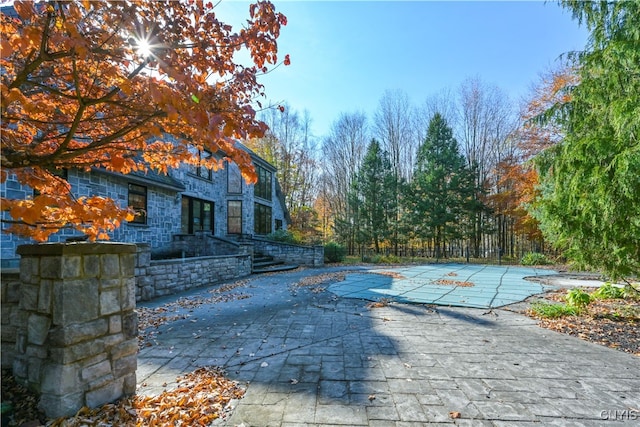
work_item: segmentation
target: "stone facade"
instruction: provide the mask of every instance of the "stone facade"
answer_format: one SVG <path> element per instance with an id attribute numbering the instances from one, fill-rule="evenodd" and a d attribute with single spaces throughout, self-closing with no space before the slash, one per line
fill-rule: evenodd
<path id="1" fill-rule="evenodd" d="M 147 301 L 161 296 L 172 295 L 190 289 L 218 282 L 247 276 L 251 274 L 252 266 L 251 254 L 246 250 L 234 255 L 194 257 L 190 258 L 151 261 L 149 247 L 138 246 L 135 268 L 136 282 L 135 296 L 137 301 Z"/>
<path id="2" fill-rule="evenodd" d="M 188 166 L 184 166 L 170 171 L 168 176 L 150 173 L 146 175 L 139 174 L 121 175 L 95 169 L 89 172 L 78 170 L 68 170 L 65 175 L 75 196 L 90 196 L 99 195 L 109 197 L 116 201 L 122 206 L 127 206 L 129 193 L 128 184 L 141 185 L 147 189 L 147 217 L 146 224 L 124 223 L 109 235 L 112 241 L 132 243 L 145 243 L 150 245 L 153 252 L 165 252 L 171 249 L 176 235 L 183 234 L 182 202 L 184 198 L 193 198 L 213 204 L 213 236 L 234 240 L 238 235 L 228 235 L 227 207 L 229 201 L 241 202 L 242 210 L 242 235 L 254 235 L 254 208 L 256 201 L 272 210 L 271 223 L 273 231 L 279 223 L 286 229 L 288 216 L 275 177 L 275 168 L 251 152 L 255 164 L 270 171 L 273 177 L 271 194 L 274 196 L 269 200 L 256 198 L 254 194 L 254 185 L 249 185 L 241 179 L 237 165 L 230 163 L 223 169 L 212 172 L 210 178 Z M 35 242 L 5 233 L 0 233 L 0 240 L 2 267 L 18 267 L 16 250 L 19 245 Z M 0 196 L 13 199 L 25 199 L 33 196 L 33 189 L 20 184 L 10 173 L 8 179 L 0 185 Z M 71 229 L 64 229 L 50 237 L 49 242 L 64 242 L 71 238 L 79 238 L 79 233 Z M 2 218 L 7 218 L 8 212 L 1 212 Z"/>
<path id="3" fill-rule="evenodd" d="M 21 259 L 20 271 L 19 302 L 15 328 L 16 341 L 13 374 L 17 380 L 40 394 L 39 407 L 50 417 L 71 415 L 84 406 L 95 407 L 136 392 L 137 342 L 137 319 L 135 311 L 135 283 L 134 272 L 136 246 L 128 244 L 84 243 L 25 245 L 18 248 Z M 8 286 L 7 299 L 12 299 Z"/>
<path id="4" fill-rule="evenodd" d="M 290 264 L 296 264 L 308 266 L 317 267 L 324 265 L 324 249 L 322 245 L 312 246 L 303 246 L 271 241 L 266 239 L 260 239 L 255 237 L 251 239 L 254 252 L 271 256 L 275 259 Z"/>

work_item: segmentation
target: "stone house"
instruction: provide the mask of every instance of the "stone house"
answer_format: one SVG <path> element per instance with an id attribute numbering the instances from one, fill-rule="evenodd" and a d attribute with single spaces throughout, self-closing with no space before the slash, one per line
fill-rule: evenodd
<path id="1" fill-rule="evenodd" d="M 75 196 L 104 195 L 117 201 L 123 206 L 131 206 L 139 213 L 134 220 L 123 224 L 110 235 L 112 242 L 145 243 L 150 245 L 152 256 L 160 257 L 215 255 L 224 250 L 224 242 L 236 242 L 253 236 L 261 237 L 279 229 L 286 229 L 289 216 L 275 174 L 277 169 L 239 142 L 238 147 L 250 153 L 258 178 L 257 184 L 248 184 L 243 180 L 236 164 L 227 162 L 224 169 L 216 171 L 185 165 L 164 175 L 152 172 L 144 173 L 136 172 L 124 175 L 95 168 L 89 172 L 78 170 L 65 170 L 64 174 Z M 33 242 L 27 239 L 4 233 L 0 236 L 2 268 L 16 267 L 19 259 L 15 252 L 19 245 Z M 12 176 L 0 186 L 0 196 L 13 199 L 32 197 L 33 189 L 19 184 Z M 51 242 L 60 242 L 82 238 L 76 230 L 65 229 L 50 237 Z M 193 243 L 196 236 L 201 240 L 206 237 L 209 249 L 205 251 Z M 206 152 L 197 155 L 217 155 Z"/>

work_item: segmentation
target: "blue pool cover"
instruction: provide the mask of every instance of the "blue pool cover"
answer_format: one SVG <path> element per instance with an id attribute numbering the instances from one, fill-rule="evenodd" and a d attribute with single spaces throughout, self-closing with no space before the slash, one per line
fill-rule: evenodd
<path id="1" fill-rule="evenodd" d="M 553 270 L 522 267 L 461 264 L 429 264 L 431 265 L 413 266 L 371 270 L 361 273 L 347 274 L 344 281 L 332 284 L 328 289 L 338 296 L 376 301 L 383 300 L 408 303 L 416 303 L 481 308 L 495 308 L 521 301 L 532 295 L 539 294 L 544 291 L 542 284 L 526 280 L 525 277 L 543 276 L 557 273 Z"/>

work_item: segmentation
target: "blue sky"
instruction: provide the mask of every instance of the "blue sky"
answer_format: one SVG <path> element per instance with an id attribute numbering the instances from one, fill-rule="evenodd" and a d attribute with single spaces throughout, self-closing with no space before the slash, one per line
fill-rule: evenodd
<path id="1" fill-rule="evenodd" d="M 285 101 L 296 111 L 308 110 L 313 121 L 312 128 L 316 137 L 328 135 L 332 122 L 343 112 L 363 111 L 371 118 L 385 90 L 404 90 L 415 104 L 421 104 L 429 96 L 448 88 L 455 91 L 466 78 L 478 76 L 487 83 L 497 85 L 516 101 L 524 95 L 540 73 L 551 67 L 562 53 L 584 48 L 588 33 L 575 22 L 569 13 L 553 2 L 531 1 L 461 2 L 411 1 L 407 2 L 389 1 L 286 1 L 272 0 L 278 10 L 288 17 L 288 25 L 283 28 L 279 40 L 279 52 L 282 59 L 287 52 L 291 57 L 291 66 L 279 68 L 261 79 L 265 86 L 268 99 L 277 102 Z M 248 17 L 248 3 L 235 1 L 220 5 L 218 11 L 220 19 L 230 15 L 230 23 L 239 16 Z"/>

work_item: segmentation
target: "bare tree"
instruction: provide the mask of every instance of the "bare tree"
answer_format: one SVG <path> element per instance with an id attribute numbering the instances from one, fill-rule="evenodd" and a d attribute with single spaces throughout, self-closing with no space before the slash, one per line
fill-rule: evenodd
<path id="1" fill-rule="evenodd" d="M 306 237 L 312 234 L 314 213 L 312 208 L 317 191 L 318 173 L 318 164 L 315 141 L 310 131 L 311 119 L 308 111 L 304 111 L 302 115 L 285 105 L 284 110 L 272 109 L 266 111 L 263 120 L 269 125 L 269 130 L 264 138 L 252 142 L 251 148 L 276 167 L 278 179 L 285 201 L 286 206 L 292 217 L 292 229 L 300 231 Z"/>
<path id="2" fill-rule="evenodd" d="M 459 112 L 458 133 L 462 151 L 467 160 L 469 167 L 474 168 L 476 172 L 476 198 L 478 202 L 478 209 L 470 227 L 470 239 L 474 255 L 479 257 L 481 250 L 482 235 L 488 230 L 491 218 L 482 207 L 485 203 L 485 194 L 497 191 L 497 184 L 499 180 L 494 173 L 498 164 L 513 147 L 510 137 L 515 129 L 517 124 L 516 110 L 507 96 L 496 86 L 487 84 L 477 77 L 467 79 L 461 84 L 459 94 Z"/>
<path id="3" fill-rule="evenodd" d="M 364 113 L 358 112 L 354 113 L 342 113 L 332 125 L 330 135 L 325 138 L 323 145 L 323 173 L 324 191 L 328 195 L 326 203 L 334 216 L 334 225 L 339 236 L 347 243 L 350 253 L 353 253 L 354 243 L 354 232 L 357 223 L 352 216 L 353 212 L 349 203 L 349 194 L 355 179 L 355 173 L 360 167 L 365 152 L 368 139 L 367 119 Z"/>
<path id="4" fill-rule="evenodd" d="M 403 90 L 391 91 L 387 90 L 383 95 L 374 116 L 374 135 L 382 144 L 382 149 L 388 152 L 392 166 L 399 179 L 410 179 L 419 137 L 415 131 L 414 112 L 408 96 Z"/>

